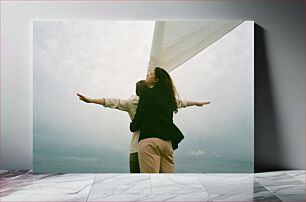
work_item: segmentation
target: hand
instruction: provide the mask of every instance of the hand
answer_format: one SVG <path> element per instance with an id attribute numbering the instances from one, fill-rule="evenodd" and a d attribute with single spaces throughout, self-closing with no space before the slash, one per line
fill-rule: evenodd
<path id="1" fill-rule="evenodd" d="M 91 103 L 91 102 L 90 98 L 87 97 L 78 93 L 77 92 L 77 96 L 79 96 L 79 99 L 87 103 Z"/>
<path id="2" fill-rule="evenodd" d="M 196 106 L 201 106 L 206 105 L 211 103 L 209 102 L 198 102 L 197 101 Z"/>

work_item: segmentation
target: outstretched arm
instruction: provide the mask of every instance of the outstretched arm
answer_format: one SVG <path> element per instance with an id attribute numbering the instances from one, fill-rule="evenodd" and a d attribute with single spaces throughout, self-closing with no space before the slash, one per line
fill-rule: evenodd
<path id="1" fill-rule="evenodd" d="M 109 98 L 98 98 L 96 99 L 87 97 L 78 93 L 77 94 L 79 97 L 79 99 L 87 103 L 92 103 L 102 105 L 105 107 L 109 108 L 116 109 L 129 112 L 133 106 L 132 101 L 133 100 L 127 99 Z"/>
<path id="2" fill-rule="evenodd" d="M 187 101 L 187 107 L 190 106 L 201 106 L 206 105 L 211 103 L 209 102 L 201 102 L 191 101 Z"/>
<path id="3" fill-rule="evenodd" d="M 177 102 L 178 109 L 179 108 L 183 108 L 191 106 L 201 106 L 206 105 L 211 103 L 209 102 L 198 102 L 194 101 L 182 100 L 178 99 Z"/>
<path id="4" fill-rule="evenodd" d="M 77 96 L 79 96 L 79 99 L 87 103 L 92 103 L 96 104 L 105 105 L 105 100 L 104 98 L 100 98 L 96 99 L 87 97 L 78 93 L 77 92 Z"/>

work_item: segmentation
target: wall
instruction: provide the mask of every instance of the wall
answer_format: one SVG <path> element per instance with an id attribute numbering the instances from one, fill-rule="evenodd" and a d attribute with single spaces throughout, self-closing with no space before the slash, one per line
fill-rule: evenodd
<path id="1" fill-rule="evenodd" d="M 305 169 L 305 52 L 304 45 L 305 27 L 304 1 L 278 1 L 274 0 L 264 1 L 249 0 L 245 1 L 218 1 L 155 1 L 71 1 L 67 2 L 37 1 L 1 1 L 1 169 L 32 169 L 32 134 L 33 128 L 32 119 L 33 102 L 32 81 L 33 77 L 32 60 L 32 20 L 39 20 L 43 19 L 54 20 L 70 19 L 93 20 L 212 20 L 218 19 L 251 20 L 257 23 L 255 37 L 256 44 L 255 82 L 255 171 L 262 171 L 284 169 Z"/>

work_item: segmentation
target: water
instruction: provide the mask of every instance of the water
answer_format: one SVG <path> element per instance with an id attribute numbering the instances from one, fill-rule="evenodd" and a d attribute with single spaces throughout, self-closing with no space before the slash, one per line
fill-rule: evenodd
<path id="1" fill-rule="evenodd" d="M 76 145 L 59 142 L 57 143 L 50 141 L 43 144 L 36 144 L 34 147 L 34 164 L 33 169 L 35 173 L 55 172 L 59 173 L 129 173 L 129 151 L 116 151 L 106 148 L 89 145 Z M 235 173 L 253 173 L 253 162 L 249 161 L 242 161 L 217 157 L 209 155 L 197 156 L 190 156 L 183 152 L 175 151 L 175 173 L 220 173 L 224 172 Z"/>

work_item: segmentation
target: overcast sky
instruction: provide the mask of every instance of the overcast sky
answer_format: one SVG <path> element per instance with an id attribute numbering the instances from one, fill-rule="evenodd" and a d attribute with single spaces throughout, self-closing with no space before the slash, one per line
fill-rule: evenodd
<path id="1" fill-rule="evenodd" d="M 61 141 L 66 140 L 73 145 L 79 144 L 107 149 L 111 151 L 129 152 L 131 134 L 129 130 L 129 117 L 127 113 L 92 104 L 87 104 L 79 100 L 75 93 L 80 93 L 93 98 L 111 97 L 126 98 L 135 93 L 135 82 L 141 79 L 145 79 L 149 59 L 154 27 L 154 21 L 113 22 L 89 21 L 34 21 L 34 31 L 34 141 L 34 148 L 49 141 Z M 249 161 L 253 162 L 254 126 L 254 27 L 253 22 L 244 22 L 228 34 L 172 72 L 171 75 L 182 99 L 201 101 L 211 101 L 210 105 L 202 107 L 192 107 L 180 110 L 175 116 L 175 122 L 184 134 L 185 138 L 177 152 L 180 156 L 202 156 L 209 155 L 221 158 Z"/>

